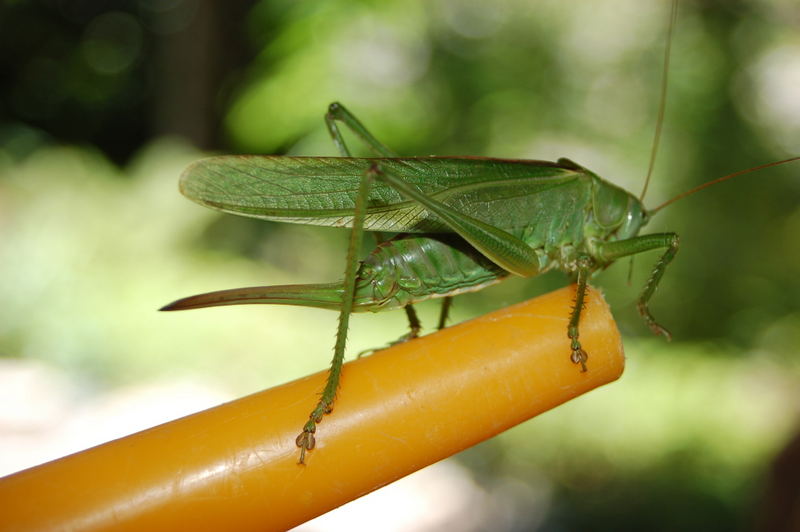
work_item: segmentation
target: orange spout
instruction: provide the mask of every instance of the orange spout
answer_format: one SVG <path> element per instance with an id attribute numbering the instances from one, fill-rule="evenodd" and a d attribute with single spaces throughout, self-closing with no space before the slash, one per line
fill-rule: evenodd
<path id="1" fill-rule="evenodd" d="M 261 531 L 286 530 L 475 444 L 588 391 L 617 379 L 623 371 L 624 359 L 620 336 L 601 294 L 590 289 L 581 324 L 581 341 L 589 356 L 587 373 L 570 361 L 570 344 L 565 332 L 575 289 L 574 285 L 345 364 L 335 409 L 318 427 L 316 448 L 306 456 L 306 466 L 297 464 L 299 453 L 294 441 L 323 387 L 326 373 L 322 372 L 0 479 L 0 530 L 152 530 L 191 530 Z"/>

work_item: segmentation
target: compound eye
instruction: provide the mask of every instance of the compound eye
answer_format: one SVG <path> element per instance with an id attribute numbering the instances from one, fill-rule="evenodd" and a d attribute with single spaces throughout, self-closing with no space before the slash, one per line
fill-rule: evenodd
<path id="1" fill-rule="evenodd" d="M 622 189 L 598 179 L 593 188 L 593 209 L 595 218 L 600 225 L 606 228 L 611 229 L 617 227 L 622 224 L 626 215 L 629 210 L 629 201 L 630 195 Z"/>

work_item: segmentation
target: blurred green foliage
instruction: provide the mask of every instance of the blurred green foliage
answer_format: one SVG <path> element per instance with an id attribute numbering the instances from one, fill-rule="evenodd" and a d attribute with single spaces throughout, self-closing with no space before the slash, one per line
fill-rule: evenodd
<path id="1" fill-rule="evenodd" d="M 234 147 L 250 153 L 336 154 L 320 123 L 326 104 L 339 99 L 356 112 L 381 140 L 403 155 L 448 155 L 473 154 L 553 160 L 565 155 L 631 190 L 641 190 L 655 122 L 668 3 L 611 2 L 602 10 L 588 1 L 566 9 L 561 2 L 496 2 L 488 9 L 473 2 L 328 2 L 324 3 L 262 2 L 249 31 L 265 44 L 228 112 L 225 124 Z M 796 108 L 791 73 L 778 82 L 783 65 L 775 60 L 799 49 L 795 27 L 780 24 L 781 9 L 790 10 L 789 4 L 755 3 L 702 8 L 686 3 L 676 31 L 665 135 L 648 203 L 652 205 L 700 182 L 760 163 L 790 156 L 800 144 L 800 113 Z M 684 246 L 654 307 L 680 338 L 725 338 L 742 346 L 753 344 L 754 332 L 797 310 L 796 297 L 800 291 L 798 251 L 790 245 L 797 223 L 797 167 L 786 167 L 747 178 L 676 205 L 657 217 L 649 230 L 670 229 L 681 233 Z M 633 297 L 614 281 L 608 289 L 627 306 Z M 651 265 L 638 257 L 636 280 L 639 284 Z M 283 21 L 268 34 L 259 21 Z M 629 332 L 643 334 L 645 328 L 635 325 Z"/>
<path id="2" fill-rule="evenodd" d="M 345 233 L 334 230 L 257 222 L 205 211 L 177 195 L 175 183 L 182 167 L 203 154 L 179 139 L 155 139 L 147 121 L 168 75 L 154 66 L 160 36 L 191 31 L 191 23 L 174 22 L 191 2 L 174 2 L 172 10 L 136 1 L 79 15 L 54 8 L 38 12 L 22 1 L 3 4 L 2 64 L 16 66 L 2 83 L 3 104 L 0 125 L 0 354 L 49 361 L 96 389 L 165 374 L 193 373 L 213 376 L 237 394 L 275 384 L 326 366 L 333 339 L 335 314 L 310 309 L 241 307 L 160 316 L 155 309 L 175 298 L 203 291 L 252 284 L 333 281 L 343 267 Z M 518 529 L 567 530 L 729 530 L 742 528 L 753 519 L 766 466 L 796 424 L 800 334 L 800 167 L 795 164 L 750 175 L 674 205 L 658 215 L 647 230 L 675 230 L 683 245 L 653 300 L 653 313 L 675 333 L 673 345 L 649 337 L 632 304 L 656 255 L 636 258 L 630 287 L 627 264 L 617 265 L 598 276 L 625 334 L 630 363 L 624 379 L 464 454 L 463 458 L 486 489 L 508 503 Z M 211 106 L 196 113 L 216 113 L 215 149 L 236 152 L 336 155 L 321 121 L 328 102 L 343 101 L 385 144 L 406 155 L 481 155 L 552 160 L 566 155 L 629 190 L 641 190 L 653 134 L 669 2 L 604 2 L 421 0 L 307 2 L 274 0 L 255 2 L 235 28 L 251 60 L 224 69 Z M 698 183 L 747 167 L 800 154 L 799 59 L 798 8 L 791 0 L 683 3 L 675 35 L 664 137 L 647 203 L 652 206 Z M 538 280 L 514 280 L 456 301 L 456 321 L 564 284 L 563 276 L 549 274 Z M 349 352 L 385 343 L 404 332 L 403 313 L 355 317 Z M 431 325 L 436 307 L 423 304 L 423 317 Z"/>

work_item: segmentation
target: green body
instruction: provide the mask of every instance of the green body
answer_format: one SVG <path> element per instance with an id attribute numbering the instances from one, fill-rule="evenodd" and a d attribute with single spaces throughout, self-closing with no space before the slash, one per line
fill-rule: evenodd
<path id="1" fill-rule="evenodd" d="M 571 361 L 587 372 L 588 353 L 580 346 L 580 321 L 589 277 L 618 259 L 657 249 L 663 250 L 638 298 L 638 310 L 651 330 L 668 338 L 670 334 L 654 320 L 647 305 L 680 244 L 676 233 L 639 234 L 652 214 L 678 199 L 744 172 L 734 173 L 690 190 L 648 212 L 640 199 L 565 158 L 554 162 L 466 157 L 400 157 L 377 140 L 354 115 L 338 103 L 332 103 L 325 116 L 327 128 L 342 157 L 229 156 L 198 161 L 183 173 L 180 190 L 193 201 L 224 212 L 276 221 L 351 228 L 343 280 L 335 283 L 252 287 L 214 292 L 181 299 L 163 308 L 177 310 L 211 306 L 256 303 L 301 305 L 338 310 L 339 316 L 333 359 L 326 384 L 295 442 L 300 449 L 300 464 L 315 446 L 317 426 L 333 407 L 343 363 L 350 313 L 405 308 L 411 328 L 410 339 L 421 329 L 412 304 L 428 298 L 444 297 L 439 327 L 444 327 L 451 296 L 485 287 L 511 275 L 532 277 L 551 269 L 563 270 L 575 283 L 574 306 L 563 311 L 569 315 L 565 338 Z M 661 103 L 644 196 L 655 159 L 664 111 L 671 38 L 667 40 Z M 342 124 L 375 153 L 377 158 L 353 158 L 338 124 Z M 379 244 L 365 259 L 359 260 L 364 230 L 377 231 Z M 672 1 L 669 35 L 677 17 L 677 0 Z M 798 160 L 794 158 L 754 169 Z"/>
<path id="2" fill-rule="evenodd" d="M 593 256 L 599 269 L 608 263 L 598 251 L 598 243 L 634 237 L 645 221 L 644 209 L 636 197 L 567 160 L 554 163 L 540 161 L 432 157 L 379 159 L 380 165 L 445 205 L 516 236 L 534 251 L 537 260 L 531 276 L 555 268 L 574 275 L 578 256 Z M 487 258 L 431 213 L 389 187 L 376 182 L 369 194 L 364 229 L 403 233 L 383 243 L 361 262 L 357 275 L 353 312 L 398 309 L 432 297 L 444 297 L 482 288 L 507 277 L 510 273 Z M 377 160 L 352 158 L 272 157 L 243 156 L 205 159 L 188 168 L 181 182 L 181 191 L 196 202 L 219 210 L 264 219 L 306 224 L 351 227 L 356 189 L 363 173 Z M 333 309 L 341 309 L 341 283 L 248 288 L 217 292 L 215 300 L 200 295 L 192 307 L 250 303 L 294 304 Z"/>
<path id="3" fill-rule="evenodd" d="M 350 313 L 405 308 L 412 328 L 408 338 L 414 338 L 421 327 L 411 304 L 432 297 L 446 298 L 438 326 L 444 327 L 450 296 L 488 286 L 512 274 L 530 278 L 553 268 L 564 270 L 576 283 L 576 295 L 567 329 L 572 361 L 586 371 L 588 355 L 579 342 L 579 323 L 589 276 L 617 259 L 653 249 L 666 248 L 639 297 L 639 311 L 655 333 L 669 335 L 650 315 L 647 304 L 678 245 L 677 234 L 665 233 L 637 236 L 649 216 L 638 198 L 567 159 L 551 162 L 467 157 L 398 157 L 373 137 L 360 122 L 341 105 L 333 103 L 326 114 L 326 124 L 343 157 L 228 156 L 202 160 L 190 166 L 181 177 L 181 192 L 200 204 L 229 213 L 277 221 L 351 228 L 344 279 L 339 283 L 251 287 L 207 293 L 178 300 L 162 310 L 177 310 L 224 305 L 255 303 L 303 305 L 338 310 L 339 318 L 333 361 L 326 386 L 296 441 L 303 464 L 306 452 L 314 448 L 317 424 L 332 410 L 344 356 Z M 381 157 L 352 158 L 336 123 L 341 121 Z M 363 262 L 358 259 L 364 230 L 398 234 L 383 241 Z"/>

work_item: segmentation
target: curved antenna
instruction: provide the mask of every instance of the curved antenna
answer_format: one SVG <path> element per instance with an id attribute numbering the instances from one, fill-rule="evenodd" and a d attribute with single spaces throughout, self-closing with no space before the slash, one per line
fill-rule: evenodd
<path id="1" fill-rule="evenodd" d="M 660 99 L 655 131 L 645 183 L 639 199 L 643 202 L 645 196 L 649 185 L 654 168 L 660 142 L 664 119 L 667 93 L 672 42 L 674 29 L 676 23 L 678 8 L 678 0 L 673 0 L 672 4 L 668 29 L 667 42 L 665 49 L 660 90 Z"/>
<path id="2" fill-rule="evenodd" d="M 665 207 L 677 201 L 709 187 L 728 180 L 738 176 L 764 169 L 800 160 L 800 156 L 790 158 L 779 161 L 768 163 L 742 170 L 723 176 L 705 183 L 679 194 L 654 208 L 647 212 L 652 215 Z"/>

